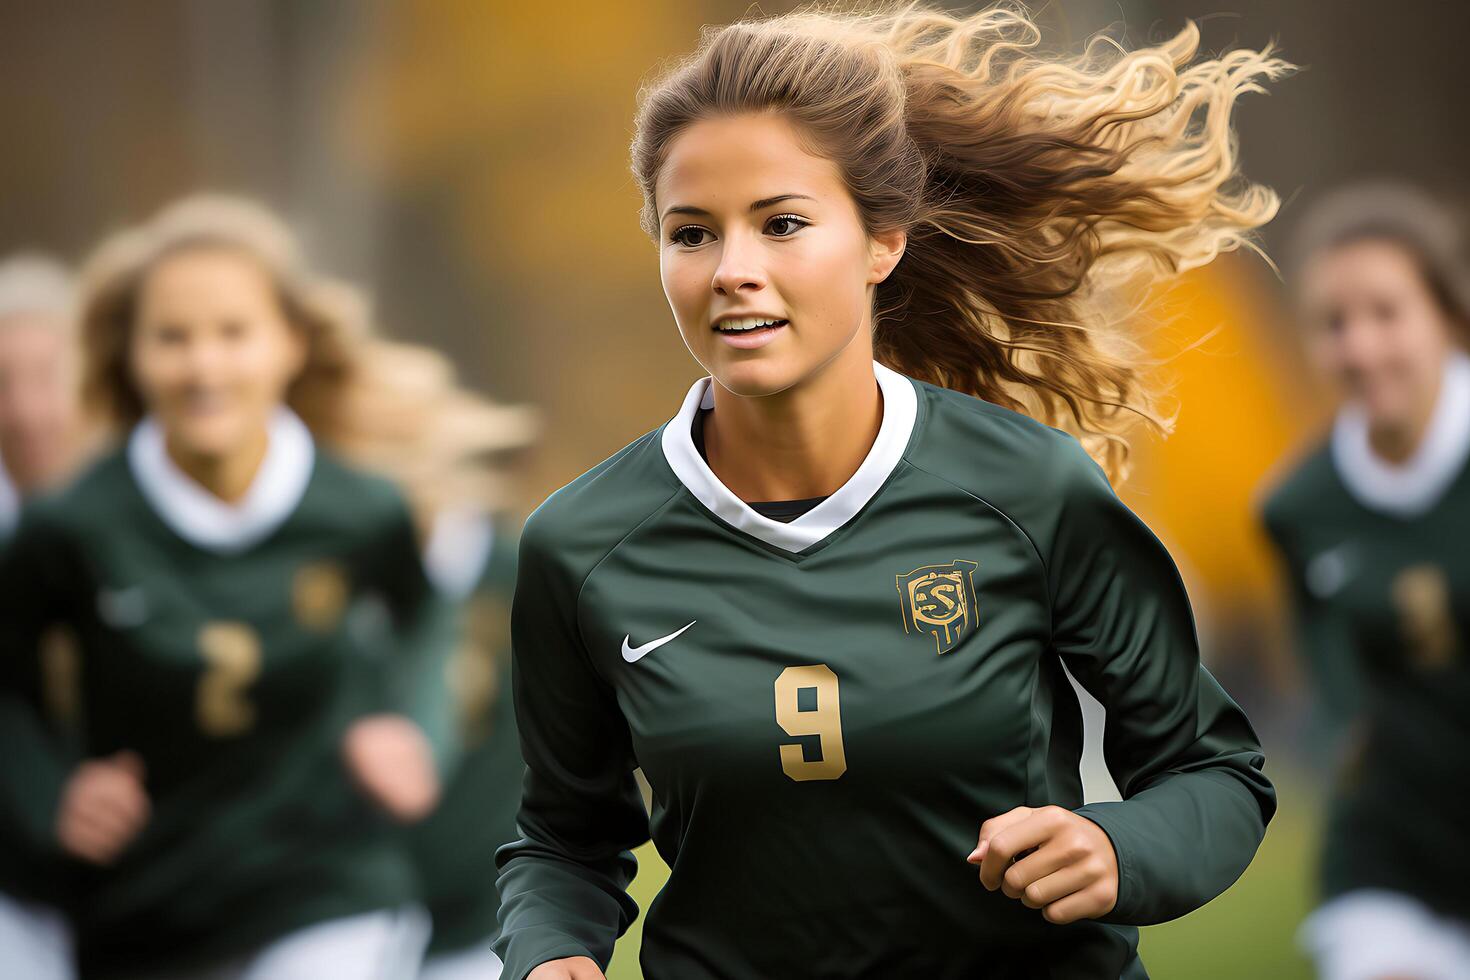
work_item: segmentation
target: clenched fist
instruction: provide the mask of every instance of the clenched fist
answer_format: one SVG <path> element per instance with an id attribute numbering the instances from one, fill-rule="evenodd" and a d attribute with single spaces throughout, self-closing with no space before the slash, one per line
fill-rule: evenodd
<path id="1" fill-rule="evenodd" d="M 70 855 L 98 865 L 110 865 L 144 827 L 149 819 L 151 804 L 143 782 L 145 774 L 143 759 L 132 751 L 121 751 L 109 757 L 83 762 L 75 769 L 63 788 L 56 819 L 56 834 L 61 847 Z"/>
<path id="2" fill-rule="evenodd" d="M 428 739 L 417 725 L 406 717 L 394 714 L 378 714 L 360 718 L 349 727 L 343 739 L 342 752 L 347 769 L 363 792 L 396 820 L 402 823 L 412 823 L 422 819 L 433 810 L 439 799 L 440 784 Z"/>
<path id="3" fill-rule="evenodd" d="M 967 857 L 970 863 L 979 865 L 981 883 L 992 892 L 998 888 L 1030 908 L 1041 909 L 1048 922 L 1063 924 L 1107 914 L 1116 904 L 1119 884 L 1117 858 L 1110 839 L 1098 824 L 1059 806 L 1035 808 L 1022 806 L 986 821 L 980 830 L 978 847 Z"/>
<path id="4" fill-rule="evenodd" d="M 587 957 L 574 957 L 548 961 L 539 965 L 528 974 L 526 980 L 605 980 L 605 976 L 594 960 Z"/>

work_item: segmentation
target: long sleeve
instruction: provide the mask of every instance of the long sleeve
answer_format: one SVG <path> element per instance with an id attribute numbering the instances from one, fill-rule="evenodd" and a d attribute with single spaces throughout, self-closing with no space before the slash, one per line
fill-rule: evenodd
<path id="1" fill-rule="evenodd" d="M 406 508 L 400 505 L 381 543 L 382 552 L 377 559 L 392 623 L 392 649 L 384 670 L 384 707 L 412 719 L 428 737 L 440 775 L 450 772 L 458 761 L 459 746 L 454 723 L 455 715 L 446 672 L 458 638 L 458 602 L 433 587 L 426 572 L 417 536 Z"/>
<path id="2" fill-rule="evenodd" d="M 648 819 L 633 776 L 634 762 L 629 731 L 610 687 L 597 675 L 582 644 L 576 618 L 580 579 L 559 565 L 550 537 L 534 515 L 522 539 L 512 618 L 512 666 L 516 717 L 527 768 L 518 825 L 521 838 L 498 851 L 502 933 L 495 947 L 505 962 L 506 980 L 520 980 L 542 961 L 573 956 L 590 956 L 606 970 L 616 939 L 629 927 L 639 910 L 625 892 L 637 869 L 631 850 L 649 838 Z"/>
<path id="3" fill-rule="evenodd" d="M 1362 708 L 1362 689 L 1361 668 L 1355 656 L 1351 631 L 1345 620 L 1307 588 L 1302 560 L 1296 556 L 1287 519 L 1268 506 L 1262 520 L 1281 558 L 1282 574 L 1288 585 L 1296 651 L 1304 662 L 1312 685 L 1317 716 L 1314 727 L 1319 741 L 1336 743 Z"/>
<path id="4" fill-rule="evenodd" d="M 7 867 L 23 861 L 39 869 L 61 856 L 54 829 L 56 811 L 63 785 L 79 758 L 71 741 L 47 723 L 41 655 L 42 631 L 65 618 L 64 588 L 68 556 L 67 549 L 35 521 L 24 519 L 15 537 L 0 550 L 0 745 L 4 745 L 4 761 L 0 768 L 0 837 L 8 853 Z"/>
<path id="5" fill-rule="evenodd" d="M 1232 884 L 1251 862 L 1275 807 L 1275 792 L 1264 774 L 1262 748 L 1244 713 L 1201 664 L 1192 613 L 1182 581 L 1162 543 L 1117 499 L 1101 470 L 1085 459 L 1069 467 L 1057 488 L 1065 500 L 1046 559 L 1053 604 L 1053 645 L 1075 676 L 1107 709 L 1103 754 L 1124 800 L 1086 805 L 1075 811 L 1102 826 L 1114 845 L 1120 870 L 1117 906 L 1102 921 L 1143 926 L 1177 917 L 1200 907 Z"/>

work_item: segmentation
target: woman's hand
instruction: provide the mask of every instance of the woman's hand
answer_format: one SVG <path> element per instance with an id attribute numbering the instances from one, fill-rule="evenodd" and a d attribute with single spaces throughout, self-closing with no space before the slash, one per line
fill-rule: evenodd
<path id="1" fill-rule="evenodd" d="M 394 714 L 379 714 L 362 717 L 349 727 L 343 739 L 342 749 L 345 766 L 364 793 L 400 823 L 412 823 L 427 817 L 439 800 L 440 784 L 428 739 L 417 725 L 407 718 Z"/>
<path id="2" fill-rule="evenodd" d="M 98 865 L 109 865 L 140 833 L 149 819 L 151 804 L 143 783 L 145 772 L 143 761 L 136 752 L 122 751 L 109 757 L 82 762 L 73 772 L 63 787 L 56 818 L 56 836 L 63 850 L 73 856 Z"/>
<path id="3" fill-rule="evenodd" d="M 980 829 L 979 844 L 967 861 L 980 866 L 980 880 L 991 892 L 1000 887 L 1005 895 L 1021 900 L 1027 907 L 1041 909 L 1048 922 L 1063 924 L 1107 914 L 1117 903 L 1118 869 L 1115 851 L 1105 831 L 1094 822 L 1058 806 L 1035 808 L 1022 806 L 986 821 Z"/>
<path id="4" fill-rule="evenodd" d="M 587 957 L 571 957 L 544 962 L 532 970 L 527 976 L 526 980 L 605 980 L 605 976 L 594 960 Z"/>

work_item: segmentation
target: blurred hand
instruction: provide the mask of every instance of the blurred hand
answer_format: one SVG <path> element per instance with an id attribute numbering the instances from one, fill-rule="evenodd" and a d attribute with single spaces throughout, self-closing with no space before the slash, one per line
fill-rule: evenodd
<path id="1" fill-rule="evenodd" d="M 432 811 L 438 801 L 440 785 L 428 739 L 417 725 L 406 717 L 394 714 L 379 714 L 364 717 L 353 723 L 345 734 L 342 748 L 345 765 L 359 787 L 394 819 L 403 823 L 412 823 L 422 819 Z"/>
<path id="2" fill-rule="evenodd" d="M 981 827 L 978 846 L 967 861 L 980 866 L 979 878 L 988 890 L 1001 889 L 1006 896 L 1018 899 L 1028 908 L 1041 909 L 1046 920 L 1059 925 L 1107 914 L 1117 904 L 1118 872 L 1116 854 L 1106 832 L 1094 822 L 1058 806 L 1035 808 L 1022 806 L 986 821 Z"/>
<path id="3" fill-rule="evenodd" d="M 539 965 L 528 974 L 526 980 L 605 980 L 605 976 L 594 960 L 587 957 L 574 957 L 548 961 Z"/>
<path id="4" fill-rule="evenodd" d="M 56 819 L 56 836 L 64 851 L 73 856 L 98 865 L 110 865 L 146 826 L 152 806 L 143 783 L 145 772 L 143 760 L 136 752 L 122 751 L 106 758 L 85 761 L 75 769 L 63 788 Z"/>

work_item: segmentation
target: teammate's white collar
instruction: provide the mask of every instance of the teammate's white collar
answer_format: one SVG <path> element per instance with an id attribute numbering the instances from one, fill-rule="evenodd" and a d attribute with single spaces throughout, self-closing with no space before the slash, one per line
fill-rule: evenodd
<path id="1" fill-rule="evenodd" d="M 1418 448 L 1406 462 L 1396 465 L 1379 457 L 1370 446 L 1367 416 L 1360 404 L 1351 403 L 1340 409 L 1331 434 L 1331 453 L 1334 465 L 1350 493 L 1368 508 L 1401 517 L 1413 517 L 1426 512 L 1436 504 L 1470 460 L 1470 357 L 1456 351 L 1447 359 L 1433 415 Z"/>
<path id="2" fill-rule="evenodd" d="M 440 592 L 458 601 L 464 601 L 473 594 L 487 567 L 495 542 L 494 524 L 489 515 L 477 508 L 461 507 L 442 511 L 435 517 L 423 557 L 428 577 Z"/>
<path id="3" fill-rule="evenodd" d="M 663 427 L 662 448 L 670 467 L 687 489 L 710 511 L 725 522 L 774 547 L 797 553 L 817 543 L 851 520 L 869 502 L 897 466 L 910 440 L 917 413 L 917 394 L 912 380 L 874 361 L 874 370 L 883 399 L 883 417 L 876 440 L 859 468 L 845 484 L 816 507 L 787 524 L 758 514 L 726 487 L 709 468 L 693 443 L 692 426 L 698 410 L 713 407 L 712 381 L 707 377 L 696 382 L 690 389 L 676 417 Z"/>
<path id="4" fill-rule="evenodd" d="M 215 497 L 177 467 L 167 452 L 163 430 L 151 416 L 136 425 L 127 448 L 128 465 L 145 498 L 165 523 L 182 538 L 199 547 L 218 552 L 238 552 L 262 540 L 282 524 L 297 508 L 309 483 L 315 463 L 314 440 L 304 423 L 290 409 L 280 408 L 269 422 L 267 452 L 246 494 L 238 504 L 230 504 Z"/>
<path id="5" fill-rule="evenodd" d="M 10 478 L 8 472 L 0 460 L 0 533 L 7 534 L 13 530 L 18 521 L 21 504 L 21 497 L 18 489 Z"/>

